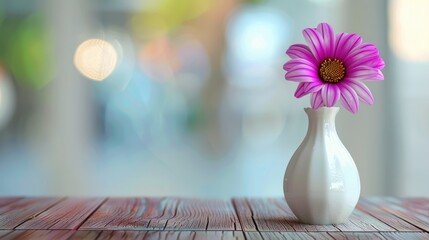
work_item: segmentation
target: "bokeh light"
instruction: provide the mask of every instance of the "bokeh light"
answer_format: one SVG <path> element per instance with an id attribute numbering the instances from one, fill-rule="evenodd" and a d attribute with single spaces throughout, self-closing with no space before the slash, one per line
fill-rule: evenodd
<path id="1" fill-rule="evenodd" d="M 115 49 L 117 53 L 117 61 L 116 66 L 114 70 L 102 84 L 98 84 L 94 81 L 93 86 L 96 92 L 97 100 L 102 104 L 116 94 L 126 91 L 130 82 L 136 77 L 136 67 L 137 61 L 136 56 L 136 52 L 133 40 L 130 38 L 129 33 L 125 30 L 112 27 L 104 27 L 102 32 L 102 36 L 104 36 L 104 39 L 108 39 Z"/>
<path id="2" fill-rule="evenodd" d="M 250 5 L 236 12 L 228 24 L 226 35 L 228 47 L 223 64 L 226 76 L 229 83 L 235 86 L 250 88 L 260 87 L 262 85 L 271 84 L 271 80 L 276 79 L 277 67 L 286 47 L 290 40 L 290 33 L 292 26 L 285 14 L 272 7 L 255 5 Z"/>
<path id="3" fill-rule="evenodd" d="M 114 70 L 116 66 L 117 62 L 118 55 L 116 50 L 113 45 L 105 40 L 101 39 L 88 39 L 79 45 L 76 51 L 74 58 L 74 62 L 76 67 L 79 71 L 82 74 L 86 77 L 93 80 L 101 81 L 107 78 Z"/>
<path id="4" fill-rule="evenodd" d="M 290 24 L 284 19 L 284 14 L 273 8 L 257 6 L 249 6 L 236 13 L 229 23 L 227 31 L 227 37 L 229 48 L 233 55 L 241 60 L 248 61 L 263 61 L 270 60 L 280 52 L 285 43 L 285 39 L 290 30 Z"/>
<path id="5" fill-rule="evenodd" d="M 394 52 L 400 57 L 407 60 L 418 61 L 425 61 L 429 60 L 429 31 L 427 31 L 427 24 L 429 21 L 429 16 L 427 12 L 429 8 L 429 1 L 425 0 L 414 0 L 411 5 L 409 0 L 393 0 L 390 1 L 389 16 L 389 23 L 390 27 L 389 36 L 389 41 Z"/>

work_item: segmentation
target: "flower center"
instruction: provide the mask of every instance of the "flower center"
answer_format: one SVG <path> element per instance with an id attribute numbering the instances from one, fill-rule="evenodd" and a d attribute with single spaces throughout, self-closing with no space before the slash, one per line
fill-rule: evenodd
<path id="1" fill-rule="evenodd" d="M 320 66 L 319 73 L 319 74 L 321 78 L 324 82 L 333 83 L 337 83 L 341 81 L 345 76 L 345 68 L 343 62 L 335 58 L 335 59 L 328 58 L 323 61 Z"/>

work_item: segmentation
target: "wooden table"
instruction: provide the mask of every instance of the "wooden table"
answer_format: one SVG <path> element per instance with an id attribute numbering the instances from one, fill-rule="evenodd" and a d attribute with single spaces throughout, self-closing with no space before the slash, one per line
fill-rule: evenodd
<path id="1" fill-rule="evenodd" d="M 429 239 L 429 198 L 409 198 L 405 199 L 389 197 L 362 199 L 347 223 L 338 225 L 312 225 L 300 224 L 291 212 L 284 199 L 241 198 L 229 200 L 166 198 L 0 198 L 0 239 L 160 239 Z"/>

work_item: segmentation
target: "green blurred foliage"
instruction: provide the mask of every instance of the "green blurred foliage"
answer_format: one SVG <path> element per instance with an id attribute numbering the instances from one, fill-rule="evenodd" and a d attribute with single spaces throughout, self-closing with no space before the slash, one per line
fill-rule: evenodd
<path id="1" fill-rule="evenodd" d="M 44 27 L 44 20 L 41 14 L 34 14 L 23 18 L 14 16 L 15 17 L 3 17 L 3 19 L 0 23 L 0 60 L 5 67 L 10 71 L 18 83 L 35 89 L 39 89 L 47 84 L 49 80 L 48 73 L 48 57 L 49 57 L 46 37 L 46 31 Z"/>
<path id="2" fill-rule="evenodd" d="M 185 22 L 196 18 L 209 9 L 209 7 L 214 3 L 210 0 L 157 0 L 152 2 L 148 8 L 149 10 L 136 13 L 131 19 L 130 24 L 133 31 L 144 38 L 150 38 L 157 35 L 159 32 L 164 33 L 173 30 L 178 27 L 182 26 Z"/>

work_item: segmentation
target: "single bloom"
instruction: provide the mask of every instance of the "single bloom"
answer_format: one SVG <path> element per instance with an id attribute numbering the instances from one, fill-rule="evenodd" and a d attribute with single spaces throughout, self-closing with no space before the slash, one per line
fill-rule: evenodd
<path id="1" fill-rule="evenodd" d="M 369 105 L 373 105 L 374 99 L 372 93 L 362 81 L 377 81 L 385 79 L 381 70 L 385 65 L 383 60 L 380 56 L 377 48 L 374 44 L 366 43 L 362 43 L 362 39 L 358 34 L 340 33 L 335 35 L 331 26 L 326 23 L 320 23 L 317 28 L 308 28 L 303 31 L 303 35 L 308 45 L 300 44 L 295 44 L 289 47 L 286 53 L 292 59 L 282 66 L 286 72 L 285 79 L 291 81 L 300 82 L 294 95 L 299 98 L 311 93 L 311 107 L 316 109 L 322 106 L 333 107 L 339 99 L 341 103 L 349 112 L 356 113 L 359 109 L 359 99 Z"/>

